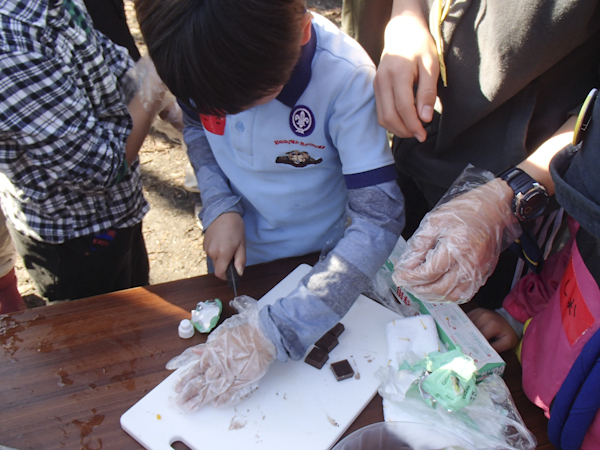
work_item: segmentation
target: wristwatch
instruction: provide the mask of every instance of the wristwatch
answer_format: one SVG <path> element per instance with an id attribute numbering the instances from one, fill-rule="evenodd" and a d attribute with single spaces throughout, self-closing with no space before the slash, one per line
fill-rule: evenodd
<path id="1" fill-rule="evenodd" d="M 513 212 L 519 221 L 525 222 L 533 220 L 543 214 L 549 202 L 549 197 L 548 192 L 544 186 L 535 180 L 525 172 L 517 167 L 512 166 L 497 175 L 497 177 L 506 181 L 514 192 L 515 195 L 512 204 Z"/>

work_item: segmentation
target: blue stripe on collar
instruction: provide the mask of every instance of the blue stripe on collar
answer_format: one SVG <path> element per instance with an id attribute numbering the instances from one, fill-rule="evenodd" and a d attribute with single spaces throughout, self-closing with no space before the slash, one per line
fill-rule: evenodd
<path id="1" fill-rule="evenodd" d="M 285 105 L 291 108 L 295 106 L 297 102 L 307 87 L 310 81 L 312 73 L 312 61 L 316 51 L 317 40 L 316 31 L 313 24 L 311 24 L 311 37 L 308 43 L 302 46 L 300 57 L 293 71 L 290 79 L 279 94 L 276 99 Z"/>

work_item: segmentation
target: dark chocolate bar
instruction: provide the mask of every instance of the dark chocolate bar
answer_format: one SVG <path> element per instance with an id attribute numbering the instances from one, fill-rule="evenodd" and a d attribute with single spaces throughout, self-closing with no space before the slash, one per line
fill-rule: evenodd
<path id="1" fill-rule="evenodd" d="M 325 363 L 329 358 L 327 352 L 321 349 L 314 347 L 305 359 L 306 363 L 318 369 L 321 369 Z"/>
<path id="2" fill-rule="evenodd" d="M 328 332 L 319 339 L 314 345 L 319 348 L 327 352 L 328 353 L 332 351 L 339 343 L 336 337 Z"/>
<path id="3" fill-rule="evenodd" d="M 355 374 L 350 364 L 347 360 L 343 360 L 331 364 L 330 366 L 337 380 L 337 382 L 345 379 L 350 378 Z"/>
<path id="4" fill-rule="evenodd" d="M 333 335 L 337 338 L 342 334 L 345 329 L 344 325 L 341 323 L 337 323 L 332 329 L 327 332 Z"/>

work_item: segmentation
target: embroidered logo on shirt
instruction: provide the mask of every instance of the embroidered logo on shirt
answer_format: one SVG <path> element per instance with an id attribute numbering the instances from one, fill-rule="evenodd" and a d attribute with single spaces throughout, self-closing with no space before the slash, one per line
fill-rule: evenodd
<path id="1" fill-rule="evenodd" d="M 226 122 L 226 118 L 224 117 L 206 115 L 200 114 L 200 117 L 202 124 L 207 131 L 213 134 L 220 135 L 220 136 L 224 135 L 225 126 Z"/>
<path id="2" fill-rule="evenodd" d="M 573 258 L 571 258 L 560 283 L 560 299 L 562 320 L 563 328 L 571 346 L 595 323 L 595 319 L 588 307 L 580 288 L 574 266 Z"/>
<path id="3" fill-rule="evenodd" d="M 314 119 L 314 115 L 310 109 L 306 106 L 298 105 L 292 109 L 289 120 L 291 129 L 296 135 L 301 136 L 308 136 L 313 132 L 315 123 Z"/>
<path id="4" fill-rule="evenodd" d="M 274 144 L 277 145 L 295 145 L 305 147 L 311 147 L 319 149 L 325 149 L 326 147 L 325 145 L 315 144 L 313 143 L 296 140 L 284 139 L 286 140 L 274 140 Z"/>
<path id="5" fill-rule="evenodd" d="M 287 152 L 285 156 L 280 156 L 276 158 L 276 163 L 281 164 L 287 164 L 291 165 L 295 167 L 304 167 L 311 164 L 318 164 L 322 162 L 322 157 L 316 160 L 310 156 L 307 152 L 303 151 L 293 150 L 294 151 Z"/>

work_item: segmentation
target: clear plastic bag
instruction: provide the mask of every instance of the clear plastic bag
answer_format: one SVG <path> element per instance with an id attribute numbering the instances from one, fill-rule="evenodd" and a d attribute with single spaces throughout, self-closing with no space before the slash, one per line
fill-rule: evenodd
<path id="1" fill-rule="evenodd" d="M 362 294 L 378 302 L 387 308 L 395 312 L 404 317 L 411 317 L 419 314 L 419 309 L 415 306 L 410 306 L 398 301 L 392 291 L 393 286 L 392 275 L 397 262 L 408 248 L 404 238 L 400 236 L 395 246 L 384 265 L 378 270 L 371 282 L 370 287 Z"/>
<path id="2" fill-rule="evenodd" d="M 502 378 L 497 375 L 491 375 L 477 385 L 477 396 L 471 403 L 459 410 L 451 412 L 436 405 L 432 406 L 424 400 L 418 390 L 410 389 L 403 398 L 393 393 L 403 390 L 403 386 L 395 387 L 397 371 L 389 367 L 377 374 L 381 377 L 385 377 L 379 392 L 384 399 L 384 409 L 386 421 L 397 422 L 409 421 L 429 425 L 438 432 L 446 429 L 450 435 L 457 435 L 469 444 L 469 449 L 480 450 L 534 450 L 537 444 L 535 437 L 526 427 L 515 405 L 509 390 Z"/>

